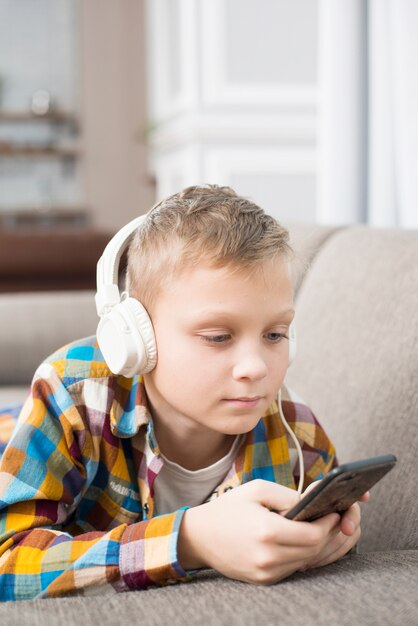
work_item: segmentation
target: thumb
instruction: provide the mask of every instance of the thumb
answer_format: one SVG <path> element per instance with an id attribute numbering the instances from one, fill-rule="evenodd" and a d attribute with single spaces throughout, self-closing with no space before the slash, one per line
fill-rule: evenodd
<path id="1" fill-rule="evenodd" d="M 257 479 L 246 484 L 251 485 L 251 490 L 254 498 L 258 503 L 274 512 L 283 513 L 290 509 L 298 503 L 300 499 L 298 492 L 293 489 L 265 480 Z"/>
<path id="2" fill-rule="evenodd" d="M 320 481 L 320 479 L 317 479 L 309 484 L 309 485 L 304 491 L 302 495 L 304 495 L 311 491 L 311 490 L 317 486 Z"/>

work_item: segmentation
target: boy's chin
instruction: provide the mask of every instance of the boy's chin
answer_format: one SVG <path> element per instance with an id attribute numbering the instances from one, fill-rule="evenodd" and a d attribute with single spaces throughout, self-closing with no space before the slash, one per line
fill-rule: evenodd
<path id="1" fill-rule="evenodd" d="M 221 432 L 226 435 L 239 435 L 246 434 L 255 428 L 255 427 L 260 420 L 261 416 L 255 417 L 248 417 L 244 419 L 240 419 L 238 418 L 232 421 L 230 419 L 227 424 L 220 429 Z"/>

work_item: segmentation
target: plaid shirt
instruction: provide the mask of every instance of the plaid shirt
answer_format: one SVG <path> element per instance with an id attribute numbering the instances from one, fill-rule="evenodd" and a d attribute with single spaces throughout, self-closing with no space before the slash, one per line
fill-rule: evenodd
<path id="1" fill-rule="evenodd" d="M 0 462 L 0 600 L 13 600 L 138 589 L 189 578 L 177 558 L 177 540 L 184 509 L 154 517 L 154 484 L 163 463 L 154 435 L 143 383 L 140 377 L 128 378 L 113 375 L 106 365 L 94 337 L 69 344 L 42 363 L 35 373 L 30 394 L 23 407 Z M 280 420 L 275 402 L 246 437 L 229 472 L 211 497 L 219 496 L 226 490 L 256 478 L 261 478 L 293 488 L 299 476 L 292 474 L 289 452 L 292 443 Z M 282 391 L 282 405 L 286 419 L 301 443 L 305 462 L 305 486 L 324 475 L 335 463 L 334 449 L 310 410 L 285 387 Z M 5 411 L 3 417 L 4 428 L 10 430 L 10 418 Z"/>

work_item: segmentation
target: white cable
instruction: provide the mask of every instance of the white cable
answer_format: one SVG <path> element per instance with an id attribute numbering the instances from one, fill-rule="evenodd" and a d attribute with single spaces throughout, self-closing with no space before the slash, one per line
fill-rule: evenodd
<path id="1" fill-rule="evenodd" d="M 298 453 L 299 471 L 300 472 L 299 483 L 297 490 L 300 495 L 302 493 L 304 478 L 304 463 L 302 450 L 299 442 L 295 434 L 290 427 L 285 418 L 283 412 L 281 402 L 281 388 L 278 393 L 278 405 L 279 413 L 282 423 L 294 442 Z"/>

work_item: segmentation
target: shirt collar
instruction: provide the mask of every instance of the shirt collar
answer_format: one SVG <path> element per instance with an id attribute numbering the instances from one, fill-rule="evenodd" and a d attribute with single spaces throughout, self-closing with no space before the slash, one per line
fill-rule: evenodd
<path id="1" fill-rule="evenodd" d="M 285 430 L 279 418 L 277 405 L 275 401 L 262 417 L 254 429 L 249 432 L 225 481 L 224 487 L 228 488 L 255 478 L 262 478 L 290 486 L 294 484 L 289 461 L 289 455 Z M 160 454 L 155 436 L 154 427 L 142 375 L 130 379 L 118 376 L 115 394 L 110 413 L 110 421 L 112 433 L 121 438 L 133 438 L 142 427 L 146 428 L 145 437 L 151 453 L 158 457 Z"/>
<path id="2" fill-rule="evenodd" d="M 110 409 L 110 424 L 112 433 L 116 436 L 122 438 L 130 438 L 136 435 L 143 426 L 146 426 L 153 447 L 156 447 L 152 418 L 148 403 L 142 375 L 131 378 L 126 378 L 120 375 L 116 381 L 114 397 Z"/>

